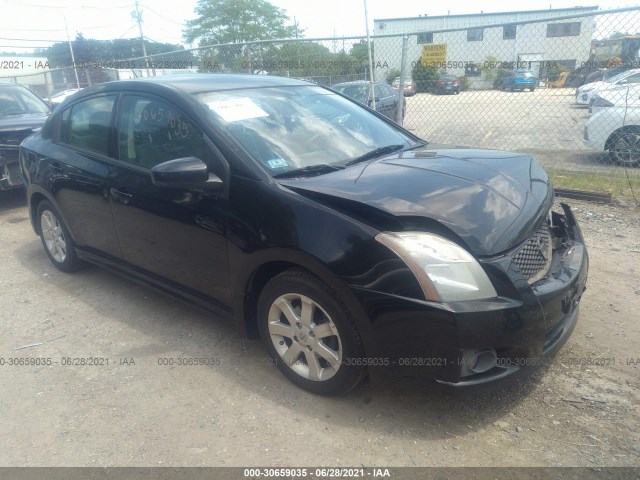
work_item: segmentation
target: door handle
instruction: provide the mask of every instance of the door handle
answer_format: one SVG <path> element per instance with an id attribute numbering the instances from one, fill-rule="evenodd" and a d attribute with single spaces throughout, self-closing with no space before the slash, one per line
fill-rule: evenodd
<path id="1" fill-rule="evenodd" d="M 110 191 L 111 196 L 115 199 L 126 205 L 130 203 L 130 201 L 133 196 L 132 195 L 114 188 L 111 188 Z"/>

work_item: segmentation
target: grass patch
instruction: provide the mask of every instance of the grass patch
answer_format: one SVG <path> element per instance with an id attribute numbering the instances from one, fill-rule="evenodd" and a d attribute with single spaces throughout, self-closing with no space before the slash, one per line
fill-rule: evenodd
<path id="1" fill-rule="evenodd" d="M 636 201 L 640 200 L 640 168 L 619 168 L 614 173 L 586 172 L 546 168 L 547 172 L 552 181 L 554 186 L 558 188 L 581 190 L 593 192 L 610 192 L 613 198 L 629 201 Z"/>

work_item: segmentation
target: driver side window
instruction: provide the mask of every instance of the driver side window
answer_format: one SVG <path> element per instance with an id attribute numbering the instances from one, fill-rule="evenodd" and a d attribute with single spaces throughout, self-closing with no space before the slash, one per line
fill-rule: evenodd
<path id="1" fill-rule="evenodd" d="M 118 140 L 120 160 L 148 168 L 152 167 L 169 160 L 191 156 L 203 159 L 204 151 L 204 144 L 203 133 L 187 118 L 177 109 L 165 102 L 151 97 L 129 95 L 125 97 Z"/>

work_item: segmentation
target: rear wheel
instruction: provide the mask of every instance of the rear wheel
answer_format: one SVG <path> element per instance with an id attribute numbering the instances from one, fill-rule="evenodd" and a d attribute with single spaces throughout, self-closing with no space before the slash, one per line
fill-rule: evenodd
<path id="1" fill-rule="evenodd" d="M 317 394 L 332 395 L 345 393 L 359 383 L 365 374 L 362 343 L 352 319 L 336 293 L 319 279 L 307 272 L 292 268 L 275 277 L 264 287 L 258 302 L 258 320 L 261 337 L 276 365 L 287 378 L 300 387 Z"/>
<path id="2" fill-rule="evenodd" d="M 78 258 L 75 251 L 75 246 L 71 237 L 58 212 L 49 201 L 43 199 L 38 206 L 37 213 L 38 222 L 41 240 L 47 255 L 52 263 L 60 270 L 66 272 L 71 272 L 80 268 L 83 264 Z"/>
<path id="3" fill-rule="evenodd" d="M 611 160 L 619 165 L 631 167 L 640 165 L 640 129 L 629 129 L 629 130 L 613 133 L 609 141 L 609 149 Z"/>

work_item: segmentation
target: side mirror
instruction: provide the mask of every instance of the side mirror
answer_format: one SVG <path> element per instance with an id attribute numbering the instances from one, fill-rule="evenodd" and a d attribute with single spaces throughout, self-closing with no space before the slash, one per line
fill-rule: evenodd
<path id="1" fill-rule="evenodd" d="M 193 188 L 216 189 L 221 188 L 223 184 L 222 180 L 216 175 L 209 172 L 206 164 L 201 160 L 195 157 L 185 157 L 164 162 L 155 166 L 151 169 L 152 183 L 158 186 L 172 188 Z"/>

